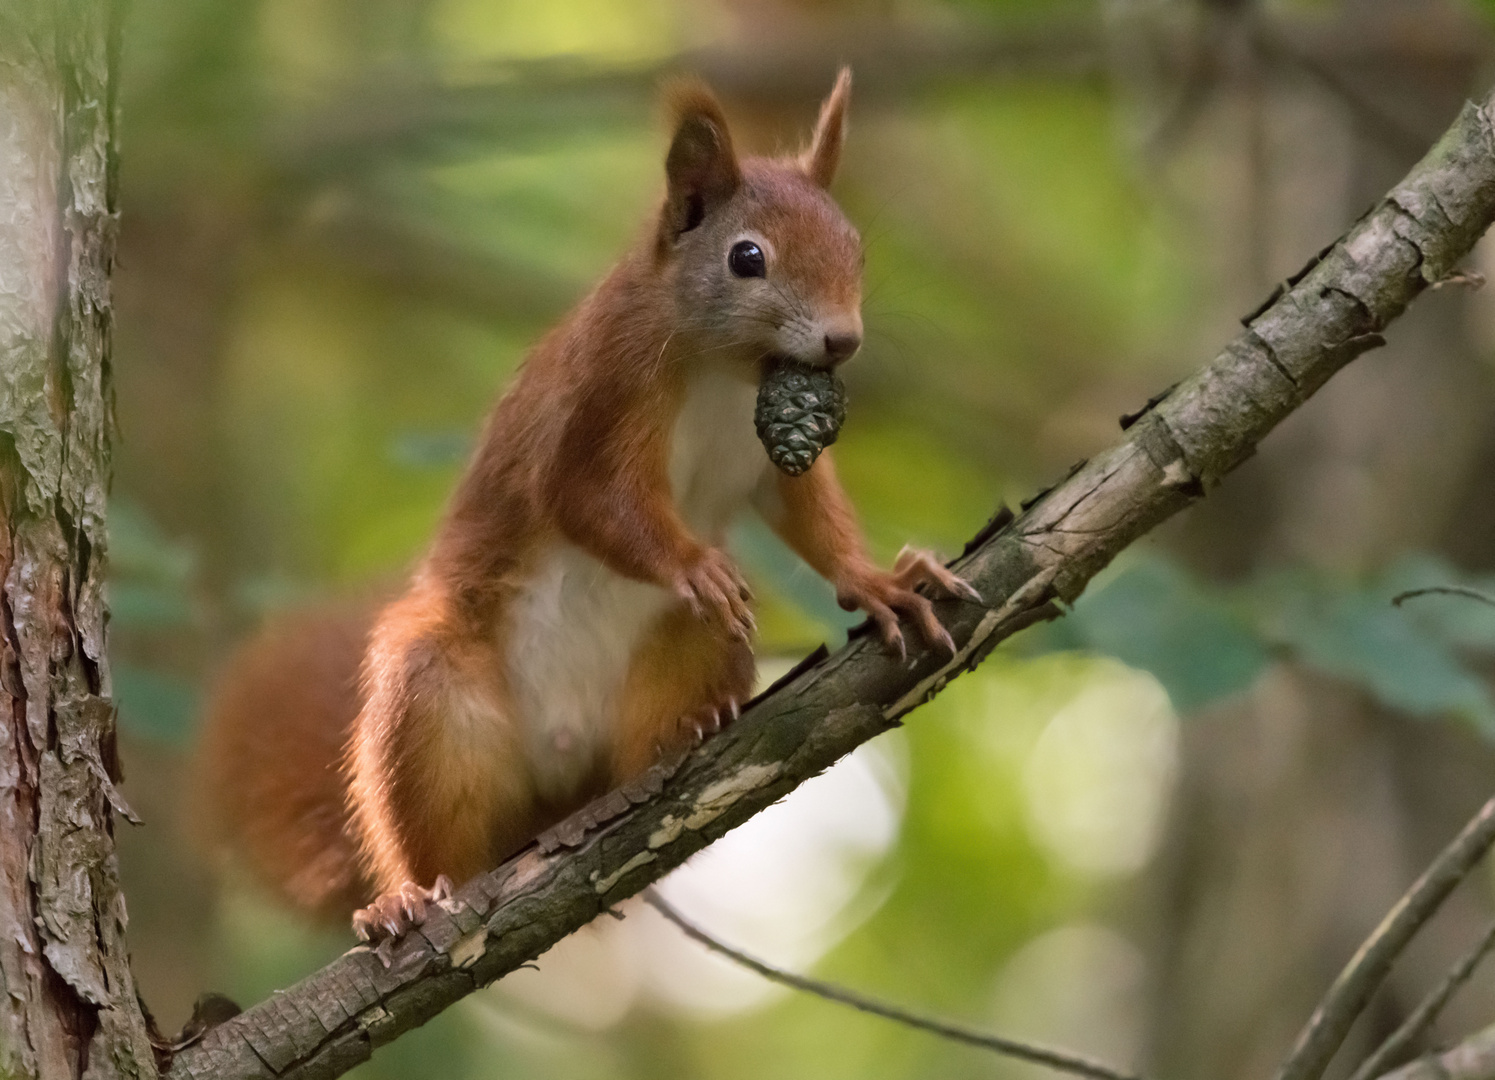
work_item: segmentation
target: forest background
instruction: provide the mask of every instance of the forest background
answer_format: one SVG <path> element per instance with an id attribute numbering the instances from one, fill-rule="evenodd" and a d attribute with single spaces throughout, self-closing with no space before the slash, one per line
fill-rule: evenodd
<path id="1" fill-rule="evenodd" d="M 206 690 L 234 644 L 277 610 L 376 595 L 397 583 L 428 536 L 487 409 L 532 342 L 626 247 L 658 196 L 665 136 L 653 104 L 661 72 L 694 69 L 717 85 L 750 148 L 785 149 L 802 138 L 839 61 L 856 68 L 851 137 L 836 193 L 867 239 L 867 346 L 846 372 L 852 406 L 837 460 L 882 559 L 910 540 L 954 553 L 1003 500 L 1014 505 L 1116 438 L 1116 420 L 1209 356 L 1249 310 L 1384 192 L 1495 72 L 1495 4 L 1384 0 L 1329 2 L 671 0 L 133 0 L 124 26 L 115 371 L 120 431 L 110 520 L 112 653 L 128 799 L 147 824 L 119 836 L 135 976 L 163 1028 L 174 1031 L 205 987 L 249 1004 L 316 968 L 351 943 L 346 929 L 307 926 L 201 850 L 189 755 Z M 1418 304 L 1375 351 L 1339 375 L 1208 500 L 1127 552 L 1059 623 L 1026 631 L 911 719 L 694 860 L 663 889 L 693 919 L 764 957 L 1005 1032 L 1057 1042 L 1166 1077 L 1267 1076 L 1350 951 L 1490 790 L 1495 773 L 1495 611 L 1441 597 L 1393 608 L 1396 592 L 1433 583 L 1495 587 L 1495 314 L 1490 295 L 1450 287 Z M 588 928 L 520 972 L 383 1050 L 356 1075 L 371 1077 L 1018 1077 L 1022 1067 L 771 988 L 687 942 L 652 911 L 628 904 L 623 922 Z M 769 676 L 849 626 L 826 587 L 763 530 L 745 524 L 733 546 L 763 600 L 761 666 Z M 1354 1034 L 1362 1048 L 1391 1030 L 1489 917 L 1495 876 L 1475 879 L 1417 943 Z M 1485 975 L 1449 1010 L 1444 1035 L 1495 1019 L 1495 974 Z"/>

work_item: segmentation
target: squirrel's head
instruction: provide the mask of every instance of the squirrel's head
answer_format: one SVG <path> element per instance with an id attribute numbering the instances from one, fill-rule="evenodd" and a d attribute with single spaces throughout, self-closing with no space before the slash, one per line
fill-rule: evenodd
<path id="1" fill-rule="evenodd" d="M 699 83 L 678 84 L 669 95 L 676 123 L 666 165 L 668 192 L 660 217 L 656 251 L 661 262 L 670 265 L 681 323 L 703 342 L 702 347 L 728 353 L 786 357 L 817 366 L 834 366 L 852 357 L 862 339 L 861 301 L 862 249 L 859 235 L 826 191 L 835 174 L 844 138 L 851 72 L 844 67 L 821 109 L 812 140 L 802 153 L 792 158 L 737 158 L 719 102 Z"/>

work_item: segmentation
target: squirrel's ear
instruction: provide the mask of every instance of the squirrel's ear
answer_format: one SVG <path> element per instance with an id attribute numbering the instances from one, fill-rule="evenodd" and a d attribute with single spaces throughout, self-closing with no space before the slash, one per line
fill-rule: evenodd
<path id="1" fill-rule="evenodd" d="M 741 174 L 721 107 L 714 95 L 701 82 L 676 82 L 666 91 L 666 99 L 674 118 L 674 134 L 666 161 L 668 191 L 661 224 L 662 238 L 670 241 L 699 225 L 707 213 L 734 193 L 741 182 Z"/>
<path id="2" fill-rule="evenodd" d="M 805 173 L 820 187 L 828 189 L 836 173 L 844 140 L 851 82 L 850 67 L 842 67 L 832 91 L 822 104 L 818 120 L 810 146 L 801 155 L 800 164 Z"/>

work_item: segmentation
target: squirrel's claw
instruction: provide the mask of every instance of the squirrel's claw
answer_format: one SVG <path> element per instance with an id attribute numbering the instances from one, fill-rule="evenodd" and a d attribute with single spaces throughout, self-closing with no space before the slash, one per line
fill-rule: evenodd
<path id="1" fill-rule="evenodd" d="M 360 941 L 378 945 L 377 951 L 388 967 L 389 958 L 385 947 L 425 921 L 429 914 L 429 904 L 451 901 L 454 891 L 451 880 L 444 874 L 438 875 L 431 888 L 423 888 L 412 882 L 406 882 L 398 890 L 378 896 L 370 905 L 355 912 L 352 918 L 352 928 Z"/>
<path id="2" fill-rule="evenodd" d="M 674 589 L 699 619 L 718 622 L 733 637 L 746 643 L 756 631 L 756 622 L 750 606 L 752 592 L 729 557 L 718 549 L 708 549 L 692 568 L 683 573 Z"/>
<path id="3" fill-rule="evenodd" d="M 685 715 L 680 722 L 682 728 L 693 733 L 695 745 L 700 745 L 709 737 L 718 733 L 740 717 L 741 708 L 737 698 L 728 695 L 721 703 L 702 707 Z"/>
<path id="4" fill-rule="evenodd" d="M 978 603 L 984 603 L 982 596 L 971 584 L 948 569 L 938 558 L 928 551 L 905 546 L 896 559 L 892 574 L 895 581 L 904 588 L 915 588 L 922 583 L 936 586 L 948 596 Z"/>

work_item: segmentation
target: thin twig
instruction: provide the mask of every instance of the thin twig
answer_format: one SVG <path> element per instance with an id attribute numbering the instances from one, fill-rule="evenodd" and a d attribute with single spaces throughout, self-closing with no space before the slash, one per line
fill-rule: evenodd
<path id="1" fill-rule="evenodd" d="M 1352 1074 L 1351 1080 L 1373 1080 L 1389 1070 L 1434 1023 L 1452 997 L 1469 979 L 1479 964 L 1495 945 L 1495 922 L 1491 922 L 1479 940 L 1449 971 L 1440 984 L 1425 997 L 1406 1019 Z"/>
<path id="2" fill-rule="evenodd" d="M 1135 1074 L 1127 1073 L 1077 1054 L 983 1032 L 954 1023 L 913 1013 L 835 985 L 795 974 L 766 963 L 722 942 L 690 921 L 652 888 L 644 892 L 644 899 L 685 934 L 711 950 L 771 981 L 874 1015 L 951 1040 L 1097 1080 L 1143 1080 Z"/>
<path id="3" fill-rule="evenodd" d="M 1495 841 L 1495 798 L 1491 799 L 1427 868 L 1363 944 L 1332 985 L 1299 1036 L 1293 1050 L 1277 1074 L 1277 1080 L 1319 1080 L 1356 1018 L 1388 973 L 1394 960 Z"/>
<path id="4" fill-rule="evenodd" d="M 1426 595 L 1451 595 L 1473 599 L 1495 607 L 1495 598 L 1488 594 L 1465 586 L 1432 586 L 1407 591 L 1399 594 L 1392 599 L 1393 606 L 1401 606 L 1405 600 Z"/>
<path id="5" fill-rule="evenodd" d="M 1495 1080 L 1495 1026 L 1490 1026 L 1442 1052 L 1434 1052 L 1415 1059 L 1385 1075 L 1381 1080 Z"/>

